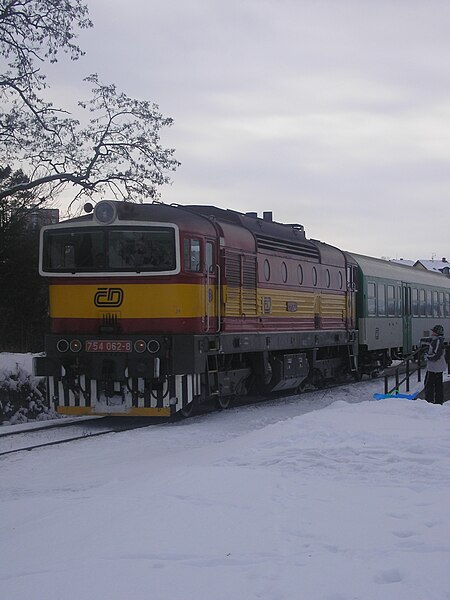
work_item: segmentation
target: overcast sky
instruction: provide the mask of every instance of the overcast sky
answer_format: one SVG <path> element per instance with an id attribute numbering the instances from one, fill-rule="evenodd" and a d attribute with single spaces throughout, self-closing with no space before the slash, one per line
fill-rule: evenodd
<path id="1" fill-rule="evenodd" d="M 174 117 L 174 126 L 163 134 L 164 145 L 175 148 L 181 166 L 173 176 L 173 184 L 161 189 L 164 202 L 212 204 L 245 212 L 272 210 L 276 221 L 303 223 L 307 236 L 362 254 L 400 258 L 450 258 L 450 0 L 376 0 L 87 0 L 94 28 L 82 34 L 79 40 L 87 55 L 76 65 L 65 63 L 66 71 L 58 67 L 58 81 L 51 77 L 52 88 L 60 95 L 80 97 L 75 80 L 96 71 L 104 83 L 113 82 L 129 95 L 156 101 L 164 115 Z"/>

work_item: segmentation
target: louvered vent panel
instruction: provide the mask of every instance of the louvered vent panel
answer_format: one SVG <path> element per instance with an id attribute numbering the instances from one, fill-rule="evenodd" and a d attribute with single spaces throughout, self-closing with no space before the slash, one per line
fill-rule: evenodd
<path id="1" fill-rule="evenodd" d="M 241 312 L 247 316 L 257 316 L 257 302 L 256 279 L 256 257 L 252 256 L 242 256 L 242 262 L 243 266 L 242 271 L 242 299 Z"/>
<path id="2" fill-rule="evenodd" d="M 227 251 L 225 254 L 225 270 L 227 285 L 227 293 L 225 307 L 225 315 L 228 316 L 255 316 L 257 312 L 256 277 L 256 257 L 243 255 L 233 252 Z"/>
<path id="3" fill-rule="evenodd" d="M 322 316 L 331 318 L 334 317 L 338 317 L 342 318 L 342 315 L 345 314 L 346 304 L 346 300 L 344 295 L 338 296 L 332 295 L 334 296 L 323 294 L 321 301 L 321 308 Z"/>
<path id="4" fill-rule="evenodd" d="M 256 237 L 258 248 L 273 251 L 287 252 L 294 255 L 309 258 L 320 259 L 319 251 L 314 245 L 305 243 L 286 240 L 282 240 L 259 234 L 256 234 Z"/>
<path id="5" fill-rule="evenodd" d="M 226 300 L 225 305 L 225 316 L 235 317 L 240 316 L 240 258 L 239 254 L 227 251 L 225 253 L 225 272 L 227 284 Z"/>

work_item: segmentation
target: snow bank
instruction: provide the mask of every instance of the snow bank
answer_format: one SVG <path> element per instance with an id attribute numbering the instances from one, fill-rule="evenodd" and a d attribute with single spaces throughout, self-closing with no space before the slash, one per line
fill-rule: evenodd
<path id="1" fill-rule="evenodd" d="M 33 600 L 124 599 L 195 600 L 199 598 L 261 600 L 449 600 L 450 527 L 448 493 L 450 481 L 450 406 L 429 405 L 425 401 L 389 400 L 348 403 L 338 390 L 335 403 L 325 408 L 319 394 L 293 400 L 288 404 L 246 407 L 230 412 L 199 417 L 174 425 L 163 425 L 14 456 L 3 461 L 0 513 L 3 594 L 10 600 L 21 600 L 32 592 Z M 315 399 L 320 410 L 301 413 Z M 359 387 L 364 399 L 369 388 Z"/>
<path id="2" fill-rule="evenodd" d="M 11 424 L 33 420 L 43 420 L 57 418 L 56 412 L 48 410 L 46 401 L 45 382 L 44 378 L 37 378 L 32 375 L 32 360 L 35 355 L 31 354 L 0 353 L 0 422 Z"/>

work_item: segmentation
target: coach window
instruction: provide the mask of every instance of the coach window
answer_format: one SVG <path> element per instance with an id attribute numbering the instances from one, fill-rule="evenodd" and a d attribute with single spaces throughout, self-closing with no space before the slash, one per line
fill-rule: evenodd
<path id="1" fill-rule="evenodd" d="M 269 281 L 270 279 L 270 265 L 268 260 L 266 259 L 264 263 L 264 276 L 266 281 Z"/>
<path id="2" fill-rule="evenodd" d="M 288 274 L 287 271 L 287 267 L 285 262 L 282 262 L 281 269 L 282 275 L 282 279 L 285 284 L 287 281 Z"/>
<path id="3" fill-rule="evenodd" d="M 314 266 L 312 270 L 312 278 L 313 286 L 317 286 L 318 277 L 317 276 L 317 270 Z"/>
<path id="4" fill-rule="evenodd" d="M 433 316 L 432 309 L 432 294 L 431 290 L 426 290 L 426 315 L 429 316 Z"/>
<path id="5" fill-rule="evenodd" d="M 450 315 L 450 295 L 449 293 L 445 293 L 445 300 L 444 313 L 446 317 L 449 317 Z"/>
<path id="6" fill-rule="evenodd" d="M 302 285 L 303 283 L 303 270 L 301 265 L 299 263 L 297 271 L 298 279 L 299 284 Z"/>
<path id="7" fill-rule="evenodd" d="M 419 316 L 419 308 L 418 289 L 416 288 L 412 288 L 412 312 L 413 316 Z"/>
<path id="8" fill-rule="evenodd" d="M 343 275 L 341 271 L 339 271 L 339 289 L 342 289 L 343 287 Z"/>
<path id="9" fill-rule="evenodd" d="M 184 238 L 184 256 L 183 254 L 184 269 L 185 271 L 196 272 L 200 272 L 201 268 L 200 253 L 201 244 L 199 239 L 191 238 Z"/>
<path id="10" fill-rule="evenodd" d="M 368 282 L 367 295 L 367 306 L 368 316 L 376 316 L 376 288 L 375 283 Z"/>
<path id="11" fill-rule="evenodd" d="M 326 287 L 329 288 L 330 288 L 331 282 L 330 272 L 329 269 L 326 269 L 325 275 L 326 279 Z"/>
<path id="12" fill-rule="evenodd" d="M 432 296 L 433 300 L 432 302 L 432 306 L 433 316 L 435 317 L 439 316 L 438 297 L 438 293 L 437 291 L 433 291 Z"/>
<path id="13" fill-rule="evenodd" d="M 392 285 L 388 285 L 387 288 L 387 312 L 388 316 L 395 316 L 396 312 L 395 297 L 395 287 Z"/>
<path id="14" fill-rule="evenodd" d="M 385 295 L 386 293 L 385 288 L 385 284 L 378 284 L 378 293 L 377 297 L 378 303 L 378 315 L 381 316 L 385 316 L 386 314 L 386 299 Z"/>
<path id="15" fill-rule="evenodd" d="M 396 307 L 397 305 L 396 313 L 398 316 L 402 316 L 402 289 L 399 285 L 397 288 Z"/>
<path id="16" fill-rule="evenodd" d="M 426 316 L 426 310 L 425 295 L 425 291 L 422 289 L 420 289 L 419 292 L 420 316 Z"/>
<path id="17" fill-rule="evenodd" d="M 445 315 L 444 306 L 444 294 L 443 292 L 439 292 L 438 298 L 439 296 L 438 309 L 438 316 L 442 317 Z"/>

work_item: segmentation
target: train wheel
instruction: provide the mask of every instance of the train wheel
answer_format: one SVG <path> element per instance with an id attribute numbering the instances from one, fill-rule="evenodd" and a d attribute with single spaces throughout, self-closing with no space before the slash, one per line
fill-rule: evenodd
<path id="1" fill-rule="evenodd" d="M 233 397 L 231 396 L 218 396 L 216 400 L 216 405 L 219 410 L 225 410 L 229 408 L 232 404 Z"/>
<path id="2" fill-rule="evenodd" d="M 359 370 L 352 372 L 352 377 L 355 382 L 358 382 L 362 380 L 362 372 Z"/>
<path id="3" fill-rule="evenodd" d="M 313 368 L 313 385 L 318 389 L 322 389 L 325 385 L 325 379 L 323 374 L 321 370 L 317 368 Z"/>
<path id="4" fill-rule="evenodd" d="M 305 380 L 303 380 L 301 384 L 295 389 L 295 393 L 297 394 L 301 394 L 305 392 L 308 388 L 308 382 L 306 378 Z"/>

